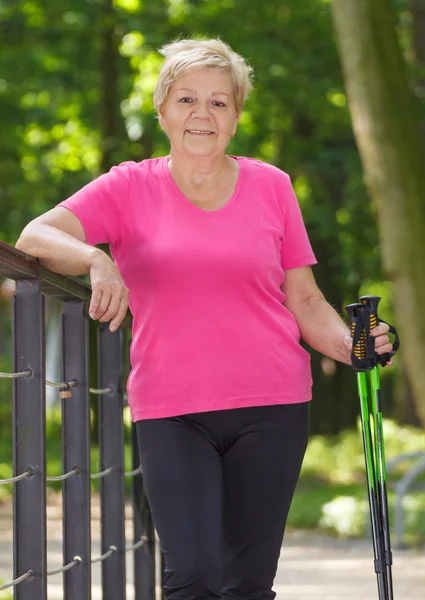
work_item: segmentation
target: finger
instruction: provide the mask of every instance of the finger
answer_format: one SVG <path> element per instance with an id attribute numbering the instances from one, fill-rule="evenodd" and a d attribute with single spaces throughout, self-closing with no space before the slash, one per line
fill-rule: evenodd
<path id="1" fill-rule="evenodd" d="M 388 333 L 389 329 L 389 325 L 385 323 L 380 323 L 375 328 L 371 330 L 371 334 L 374 338 L 375 337 Z"/>
<path id="2" fill-rule="evenodd" d="M 89 314 L 92 319 L 96 319 L 97 317 L 98 308 L 102 298 L 102 288 L 97 286 L 93 289 L 92 293 L 90 305 L 89 310 Z"/>
<path id="3" fill-rule="evenodd" d="M 389 337 L 386 335 L 381 335 L 375 339 L 375 349 L 377 349 L 377 348 L 390 343 Z"/>
<path id="4" fill-rule="evenodd" d="M 392 344 L 388 343 L 376 349 L 376 353 L 379 355 L 384 354 L 388 352 L 389 353 L 391 352 L 393 348 Z"/>
<path id="5" fill-rule="evenodd" d="M 386 362 L 386 366 L 393 366 L 394 364 L 394 360 L 392 359 Z"/>
<path id="6" fill-rule="evenodd" d="M 110 289 L 103 289 L 102 297 L 97 310 L 97 320 L 101 320 L 104 314 L 105 314 L 109 307 L 112 296 L 112 293 Z"/>
<path id="7" fill-rule="evenodd" d="M 120 307 L 117 313 L 110 323 L 110 331 L 113 332 L 119 327 L 127 312 L 128 306 L 128 302 L 127 297 L 126 297 L 121 300 Z"/>
<path id="8" fill-rule="evenodd" d="M 106 322 L 112 319 L 116 314 L 120 307 L 121 295 L 116 293 L 112 294 L 108 308 L 99 320 L 102 322 Z"/>

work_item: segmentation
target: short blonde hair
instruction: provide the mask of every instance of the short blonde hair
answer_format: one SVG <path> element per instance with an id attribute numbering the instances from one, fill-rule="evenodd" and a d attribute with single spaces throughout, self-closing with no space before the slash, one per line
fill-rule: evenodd
<path id="1" fill-rule="evenodd" d="M 236 110 L 238 114 L 242 112 L 243 104 L 252 88 L 253 69 L 244 58 L 235 52 L 219 38 L 202 40 L 188 39 L 175 41 L 163 46 L 159 51 L 166 59 L 161 69 L 154 93 L 154 102 L 155 108 L 159 113 L 167 97 L 172 83 L 180 76 L 194 69 L 209 68 L 227 71 L 231 77 L 233 85 Z"/>

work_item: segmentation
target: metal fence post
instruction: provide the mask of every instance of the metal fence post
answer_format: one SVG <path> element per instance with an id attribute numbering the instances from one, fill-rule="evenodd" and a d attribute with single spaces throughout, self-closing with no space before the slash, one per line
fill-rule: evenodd
<path id="1" fill-rule="evenodd" d="M 20 583 L 15 589 L 15 600 L 47 600 L 47 590 L 46 568 L 47 560 L 46 519 L 46 465 L 45 442 L 46 420 L 45 387 L 44 297 L 40 293 L 40 282 L 35 280 L 22 280 L 17 282 L 16 295 L 12 300 L 13 314 L 13 364 L 15 372 L 22 372 L 30 368 L 33 372 L 32 377 L 15 378 L 13 388 L 13 452 L 14 474 L 19 475 L 29 468 L 33 470 L 33 476 L 15 483 L 13 495 L 14 529 L 13 544 L 14 566 L 14 579 L 31 569 L 35 576 Z"/>
<path id="2" fill-rule="evenodd" d="M 81 564 L 64 573 L 64 600 L 91 600 L 91 539 L 90 516 L 91 512 L 90 501 L 90 423 L 89 400 L 88 355 L 88 322 L 84 315 L 84 303 L 80 301 L 66 301 L 64 305 L 62 318 L 63 336 L 63 373 L 64 381 L 78 380 L 78 386 L 72 388 L 72 398 L 62 399 L 63 470 L 66 474 L 76 467 L 80 470 L 77 475 L 65 480 L 63 484 L 63 552 L 65 565 L 71 563 L 76 555 L 81 558 Z"/>
<path id="3" fill-rule="evenodd" d="M 134 541 L 136 542 L 144 536 L 146 540 L 144 545 L 134 553 L 134 572 L 135 598 L 138 600 L 155 600 L 155 579 L 156 575 L 155 554 L 155 536 L 154 523 L 143 485 L 143 475 L 133 478 L 134 533 Z M 132 436 L 133 470 L 140 466 L 140 461 L 135 424 L 132 425 Z"/>
<path id="4" fill-rule="evenodd" d="M 123 374 L 123 333 L 121 329 L 114 333 L 110 332 L 107 324 L 102 324 L 98 331 L 98 357 L 99 389 L 111 388 L 111 393 L 99 395 L 99 430 L 100 472 L 111 467 L 112 471 L 102 478 L 100 490 L 101 498 L 101 553 L 106 553 L 112 545 L 118 550 L 102 563 L 102 580 L 103 600 L 125 600 L 126 593 L 125 546 L 125 501 L 124 478 L 124 442 L 122 378 Z"/>

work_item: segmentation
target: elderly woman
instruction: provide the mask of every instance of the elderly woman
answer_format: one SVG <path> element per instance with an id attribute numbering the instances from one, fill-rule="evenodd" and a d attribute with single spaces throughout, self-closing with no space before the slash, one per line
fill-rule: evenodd
<path id="1" fill-rule="evenodd" d="M 251 67 L 221 40 L 183 40 L 163 47 L 165 58 L 154 96 L 160 124 L 170 141 L 170 155 L 138 162 L 123 162 L 26 226 L 16 246 L 37 257 L 51 271 L 74 275 L 89 273 L 93 290 L 89 312 L 91 317 L 110 324 L 111 332 L 118 328 L 129 306 L 134 318 L 131 357 L 132 368 L 127 387 L 132 419 L 136 424 L 145 485 L 165 559 L 165 599 L 170 600 L 234 599 L 263 600 L 275 598 L 272 588 L 288 512 L 307 444 L 311 393 L 310 355 L 300 344 L 300 337 L 319 352 L 349 365 L 351 341 L 348 329 L 317 287 L 310 266 L 316 263 L 289 176 L 278 168 L 250 158 L 226 155 L 226 146 L 235 134 L 245 99 L 251 88 Z M 377 353 L 392 351 L 383 323 L 375 329 Z M 94 246 L 109 242 L 114 261 Z"/>

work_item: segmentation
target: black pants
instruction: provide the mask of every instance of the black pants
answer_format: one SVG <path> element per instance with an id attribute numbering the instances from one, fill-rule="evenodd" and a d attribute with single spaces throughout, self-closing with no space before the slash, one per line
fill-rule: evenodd
<path id="1" fill-rule="evenodd" d="M 298 404 L 245 408 L 194 414 L 169 418 L 138 421 L 136 425 L 145 487 L 165 560 L 164 596 L 166 600 L 272 600 L 276 595 L 271 590 L 275 575 L 287 517 L 308 440 L 309 402 Z"/>

